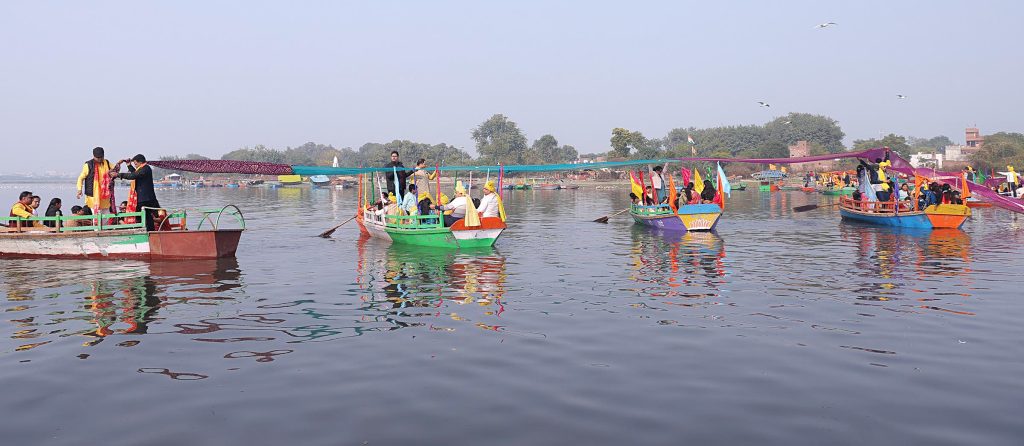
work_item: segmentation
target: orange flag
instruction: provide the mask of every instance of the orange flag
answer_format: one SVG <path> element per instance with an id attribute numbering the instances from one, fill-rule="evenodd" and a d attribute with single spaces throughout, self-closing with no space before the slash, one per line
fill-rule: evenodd
<path id="1" fill-rule="evenodd" d="M 669 183 L 669 190 L 668 199 L 669 205 L 673 210 L 673 212 L 678 213 L 678 209 L 676 203 L 677 195 L 677 191 L 674 183 L 674 179 L 672 175 L 669 175 L 668 181 Z"/>

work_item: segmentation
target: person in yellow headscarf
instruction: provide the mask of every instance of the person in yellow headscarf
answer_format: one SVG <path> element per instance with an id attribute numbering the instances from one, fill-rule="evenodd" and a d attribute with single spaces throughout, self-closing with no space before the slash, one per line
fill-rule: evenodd
<path id="1" fill-rule="evenodd" d="M 85 162 L 77 182 L 77 198 L 81 200 L 83 193 L 86 197 L 86 207 L 93 209 L 94 214 L 101 210 L 107 210 L 112 207 L 110 202 L 113 179 L 112 171 L 117 171 L 104 157 L 104 149 L 96 146 L 93 150 L 93 159 Z"/>
<path id="2" fill-rule="evenodd" d="M 451 211 L 450 215 L 446 212 L 444 216 L 444 226 L 448 227 L 466 216 L 467 203 L 466 190 L 462 182 L 463 181 L 457 181 L 455 189 L 455 198 L 446 204 L 435 206 L 435 209 L 439 209 L 445 211 Z"/>
<path id="3" fill-rule="evenodd" d="M 1013 165 L 1008 165 L 1006 174 L 1007 184 L 1008 189 L 1012 197 L 1016 198 L 1017 196 L 1016 190 L 1020 185 L 1020 177 L 1018 173 L 1014 169 Z"/>
<path id="4" fill-rule="evenodd" d="M 500 217 L 504 222 L 505 216 L 503 206 L 500 197 L 496 192 L 494 181 L 487 181 L 483 188 L 484 194 L 480 201 L 480 205 L 478 209 L 482 218 L 493 217 Z"/>

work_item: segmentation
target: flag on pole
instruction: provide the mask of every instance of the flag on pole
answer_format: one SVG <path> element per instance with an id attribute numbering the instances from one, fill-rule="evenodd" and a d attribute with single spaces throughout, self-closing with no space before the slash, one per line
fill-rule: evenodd
<path id="1" fill-rule="evenodd" d="M 633 171 L 629 171 L 630 180 L 631 186 L 631 192 L 638 197 L 643 197 L 643 189 L 636 178 Z"/>
<path id="2" fill-rule="evenodd" d="M 688 183 L 689 183 L 691 179 L 691 175 L 689 170 L 688 170 L 684 168 L 681 170 L 682 186 L 685 188 Z"/>
<path id="3" fill-rule="evenodd" d="M 695 142 L 690 134 L 687 135 L 687 140 L 688 144 L 693 145 L 695 145 Z"/>
<path id="4" fill-rule="evenodd" d="M 726 196 L 731 198 L 731 186 L 727 178 L 725 173 L 720 164 L 721 163 L 717 163 L 717 172 L 719 179 L 721 185 L 720 188 Z"/>
<path id="5" fill-rule="evenodd" d="M 704 188 L 703 181 L 701 176 L 698 170 L 695 167 L 693 171 L 693 176 L 694 190 L 699 194 L 703 192 Z"/>

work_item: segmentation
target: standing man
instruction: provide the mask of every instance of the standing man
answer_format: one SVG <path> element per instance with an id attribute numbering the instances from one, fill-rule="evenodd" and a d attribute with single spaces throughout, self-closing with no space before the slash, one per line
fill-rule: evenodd
<path id="1" fill-rule="evenodd" d="M 145 155 L 137 154 L 129 160 L 125 160 L 121 162 L 131 162 L 128 166 L 128 172 L 116 174 L 119 178 L 131 180 L 128 205 L 128 212 L 135 212 L 139 209 L 146 208 L 144 217 L 147 231 L 155 231 L 154 216 L 160 206 L 155 194 L 152 168 L 146 164 Z"/>
<path id="2" fill-rule="evenodd" d="M 93 158 L 85 162 L 77 182 L 77 198 L 81 200 L 83 193 L 86 197 L 85 205 L 93 210 L 93 214 L 98 215 L 100 210 L 109 210 L 111 206 L 111 194 L 113 179 L 111 172 L 113 168 L 109 162 L 104 157 L 104 149 L 96 146 L 93 150 Z"/>
<path id="3" fill-rule="evenodd" d="M 403 164 L 399 159 L 399 151 L 393 150 L 390 155 L 390 162 L 384 165 L 385 168 L 393 169 L 385 173 L 386 186 L 389 193 L 394 193 L 399 199 L 401 202 L 401 197 L 406 189 L 406 178 L 408 175 Z M 396 184 L 396 175 L 397 173 L 398 191 L 395 190 Z"/>

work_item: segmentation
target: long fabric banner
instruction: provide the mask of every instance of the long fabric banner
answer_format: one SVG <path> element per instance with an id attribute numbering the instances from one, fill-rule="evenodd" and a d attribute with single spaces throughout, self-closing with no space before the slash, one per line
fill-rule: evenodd
<path id="1" fill-rule="evenodd" d="M 441 166 L 438 171 L 460 171 L 497 172 L 502 169 L 506 172 L 539 172 L 611 168 L 641 165 L 659 165 L 668 163 L 717 162 L 760 164 L 793 164 L 849 158 L 859 158 L 873 160 L 884 157 L 886 148 L 877 148 L 862 151 L 789 158 L 710 158 L 698 157 L 671 159 L 655 159 L 586 163 L 538 165 L 511 165 Z M 204 173 L 227 173 L 273 175 L 325 175 L 344 176 L 372 172 L 394 172 L 392 167 L 370 167 L 360 168 L 289 165 L 272 163 L 220 160 L 176 160 L 172 161 L 149 161 L 150 165 L 165 169 Z M 931 169 L 915 168 L 905 159 L 890 152 L 891 170 L 911 176 L 916 174 L 957 189 L 961 189 L 959 172 L 944 172 Z M 968 182 L 972 194 L 1001 208 L 1024 214 L 1024 201 L 1002 196 L 981 184 Z"/>

